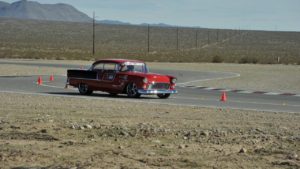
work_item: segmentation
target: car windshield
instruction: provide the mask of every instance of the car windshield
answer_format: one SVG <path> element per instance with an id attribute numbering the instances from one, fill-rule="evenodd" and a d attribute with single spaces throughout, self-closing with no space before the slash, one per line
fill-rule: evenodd
<path id="1" fill-rule="evenodd" d="M 130 62 L 126 62 L 122 64 L 120 68 L 120 71 L 123 72 L 137 72 L 148 73 L 148 71 L 147 66 L 143 63 L 136 63 Z"/>

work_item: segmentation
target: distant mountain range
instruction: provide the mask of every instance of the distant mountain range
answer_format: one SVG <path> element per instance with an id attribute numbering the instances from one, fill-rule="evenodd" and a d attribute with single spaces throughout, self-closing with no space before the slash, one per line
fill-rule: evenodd
<path id="1" fill-rule="evenodd" d="M 6 2 L 0 1 L 0 17 L 16 18 L 21 19 L 27 19 L 46 20 L 57 21 L 78 22 L 91 22 L 92 18 L 70 5 L 61 3 L 55 4 L 41 4 L 34 1 L 21 0 L 10 4 Z M 114 20 L 100 20 L 96 23 L 106 24 L 117 25 L 134 25 L 130 23 Z M 163 23 L 157 24 L 150 24 L 151 26 L 172 27 L 172 25 L 168 25 Z M 148 25 L 146 22 L 139 25 Z"/>
<path id="2" fill-rule="evenodd" d="M 95 22 L 102 24 L 118 25 L 132 25 L 132 24 L 128 22 L 124 22 L 115 20 L 98 20 Z"/>
<path id="3" fill-rule="evenodd" d="M 70 5 L 60 3 L 58 4 L 41 4 L 37 2 L 24 0 L 22 0 L 10 4 L 3 2 L 0 1 L 0 16 L 2 17 L 6 17 L 24 19 L 50 20 L 57 21 L 83 22 L 87 22 L 91 20 L 92 19 L 85 14 L 76 9 Z"/>
<path id="4" fill-rule="evenodd" d="M 145 26 L 150 25 L 151 26 L 164 27 L 176 27 L 178 26 L 172 25 L 167 24 L 163 23 L 154 24 L 156 23 L 153 24 L 143 23 L 139 25 Z"/>
<path id="5" fill-rule="evenodd" d="M 0 8 L 5 7 L 11 5 L 8 3 L 0 1 Z"/>

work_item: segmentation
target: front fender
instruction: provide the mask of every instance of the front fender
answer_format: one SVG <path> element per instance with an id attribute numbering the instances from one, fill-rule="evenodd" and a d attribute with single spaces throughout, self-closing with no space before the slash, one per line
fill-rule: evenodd
<path id="1" fill-rule="evenodd" d="M 143 79 L 145 78 L 144 76 L 128 75 L 127 76 L 127 80 L 126 78 L 125 84 L 123 88 L 123 93 L 126 93 L 126 91 L 128 84 L 133 83 L 135 83 L 137 85 L 138 89 L 142 89 L 143 87 Z"/>

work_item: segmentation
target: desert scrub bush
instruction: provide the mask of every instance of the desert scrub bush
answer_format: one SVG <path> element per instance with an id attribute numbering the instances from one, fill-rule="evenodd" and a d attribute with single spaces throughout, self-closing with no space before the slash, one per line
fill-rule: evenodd
<path id="1" fill-rule="evenodd" d="M 256 64 L 258 63 L 258 59 L 254 57 L 251 58 L 251 63 Z"/>
<path id="2" fill-rule="evenodd" d="M 254 57 L 250 57 L 246 56 L 248 57 L 242 57 L 238 62 L 238 63 L 243 64 L 249 63 L 256 64 L 258 63 L 258 59 Z"/>
<path id="3" fill-rule="evenodd" d="M 222 62 L 233 63 L 253 63 L 274 64 L 278 63 L 274 56 L 282 56 L 282 63 L 295 64 L 299 63 L 300 41 L 300 32 L 280 32 L 258 31 L 244 31 L 212 29 L 201 28 L 197 29 L 198 35 L 198 41 L 195 49 L 195 28 L 180 28 L 178 46 L 177 45 L 177 29 L 173 27 L 168 28 L 164 27 L 151 27 L 149 37 L 149 45 L 150 53 L 148 53 L 148 36 L 147 27 L 128 25 L 113 25 L 97 24 L 96 29 L 95 56 L 92 55 L 92 33 L 90 28 L 90 24 L 84 23 L 54 22 L 30 20 L 21 20 L 4 18 L 0 18 L 0 58 L 6 57 L 11 58 L 64 59 L 89 60 L 96 57 L 107 58 L 107 57 L 135 59 L 150 61 L 177 62 L 211 62 L 218 63 Z M 207 41 L 208 31 L 210 36 L 210 42 Z"/>
<path id="4" fill-rule="evenodd" d="M 216 55 L 212 58 L 212 62 L 215 63 L 221 63 L 225 60 L 221 57 L 222 56 Z"/>

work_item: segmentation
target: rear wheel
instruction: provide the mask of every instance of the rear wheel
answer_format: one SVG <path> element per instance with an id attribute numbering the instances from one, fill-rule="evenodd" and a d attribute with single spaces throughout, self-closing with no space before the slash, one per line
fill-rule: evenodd
<path id="1" fill-rule="evenodd" d="M 170 97 L 170 94 L 157 94 L 158 97 L 162 99 L 166 99 Z"/>
<path id="2" fill-rule="evenodd" d="M 127 91 L 126 89 L 127 95 L 128 97 L 133 98 L 137 98 L 141 96 L 142 95 L 138 93 L 138 89 L 135 83 L 131 83 L 127 85 Z"/>
<path id="3" fill-rule="evenodd" d="M 80 94 L 85 95 L 91 95 L 93 92 L 93 90 L 89 90 L 88 85 L 86 84 L 81 83 L 80 85 L 79 83 L 78 89 Z"/>

